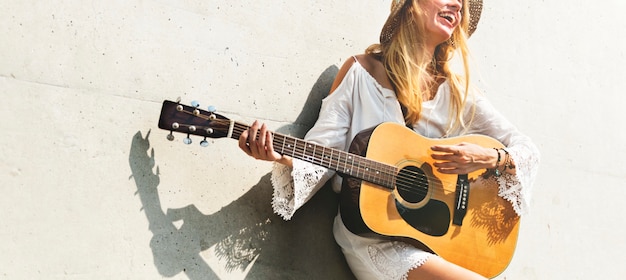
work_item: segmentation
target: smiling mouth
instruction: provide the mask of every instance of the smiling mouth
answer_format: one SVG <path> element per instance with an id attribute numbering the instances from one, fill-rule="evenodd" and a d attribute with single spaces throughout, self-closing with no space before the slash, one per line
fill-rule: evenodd
<path id="1" fill-rule="evenodd" d="M 450 24 L 454 25 L 456 19 L 453 13 L 449 12 L 441 12 L 437 15 L 439 15 L 439 17 L 443 18 L 449 22 Z"/>

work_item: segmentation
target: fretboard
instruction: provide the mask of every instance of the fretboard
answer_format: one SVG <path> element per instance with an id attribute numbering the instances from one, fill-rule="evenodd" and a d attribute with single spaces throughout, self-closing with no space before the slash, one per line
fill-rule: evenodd
<path id="1" fill-rule="evenodd" d="M 333 170 L 389 189 L 394 189 L 395 182 L 398 171 L 396 167 L 387 164 L 374 161 L 364 157 L 333 148 L 329 148 L 299 139 L 294 137 L 272 132 L 274 150 L 280 154 L 285 155 Z M 231 138 L 238 139 L 243 131 L 247 130 L 250 126 L 235 122 L 233 132 Z"/>

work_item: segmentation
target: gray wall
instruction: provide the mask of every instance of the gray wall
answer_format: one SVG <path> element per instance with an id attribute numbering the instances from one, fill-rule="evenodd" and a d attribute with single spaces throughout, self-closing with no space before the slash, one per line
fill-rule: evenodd
<path id="1" fill-rule="evenodd" d="M 389 1 L 200 1 L 196 0 L 62 1 L 0 1 L 0 91 L 2 95 L 0 151 L 0 209 L 3 219 L 0 228 L 0 279 L 351 279 L 345 263 L 331 236 L 331 220 L 335 212 L 335 197 L 329 189 L 324 189 L 288 223 L 271 212 L 270 164 L 248 158 L 228 139 L 214 140 L 208 148 L 182 144 L 182 134 L 174 142 L 166 141 L 167 132 L 156 127 L 162 100 L 181 97 L 185 104 L 198 99 L 204 107 L 214 104 L 223 115 L 246 123 L 259 118 L 278 131 L 300 136 L 314 123 L 320 103 L 342 62 L 375 41 L 388 12 Z M 535 188 L 531 213 L 523 218 L 518 247 L 510 267 L 497 279 L 617 279 L 626 274 L 624 259 L 626 229 L 621 224 L 626 181 L 623 121 L 625 46 L 621 33 L 626 24 L 620 17 L 626 6 L 623 1 L 515 1 L 486 0 L 483 17 L 472 41 L 475 80 L 503 113 L 536 141 L 544 158 Z"/>

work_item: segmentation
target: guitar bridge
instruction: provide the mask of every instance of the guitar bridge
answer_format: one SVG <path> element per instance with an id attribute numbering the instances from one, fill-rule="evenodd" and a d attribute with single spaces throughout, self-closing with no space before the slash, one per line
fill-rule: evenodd
<path id="1" fill-rule="evenodd" d="M 455 200 L 455 208 L 453 218 L 453 224 L 461 226 L 465 216 L 467 212 L 467 205 L 469 200 L 470 190 L 470 186 L 467 174 L 462 174 L 458 176 L 456 187 Z"/>

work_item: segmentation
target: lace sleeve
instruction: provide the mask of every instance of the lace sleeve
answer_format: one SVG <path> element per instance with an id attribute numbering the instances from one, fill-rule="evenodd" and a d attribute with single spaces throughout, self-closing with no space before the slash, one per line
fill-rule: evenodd
<path id="1" fill-rule="evenodd" d="M 509 201 L 512 205 L 516 213 L 520 216 L 528 212 L 531 196 L 531 189 L 539 164 L 539 153 L 537 149 L 534 145 L 525 145 L 521 144 L 512 146 L 507 149 L 512 159 L 516 164 L 516 175 L 505 173 L 497 178 L 499 185 L 499 196 Z"/>
<path id="2" fill-rule="evenodd" d="M 335 173 L 323 167 L 311 164 L 297 159 L 293 159 L 293 168 L 281 164 L 275 163 L 272 171 L 271 180 L 273 187 L 273 194 L 272 205 L 274 212 L 286 220 L 290 220 L 294 214 L 296 210 L 306 203 L 325 183 Z"/>
<path id="3" fill-rule="evenodd" d="M 537 174 L 540 158 L 540 152 L 530 138 L 523 134 L 501 114 L 497 111 L 487 99 L 480 97 L 476 104 L 477 108 L 475 119 L 472 123 L 472 133 L 478 133 L 488 135 L 498 140 L 507 147 L 509 153 L 516 166 L 516 175 L 505 173 L 501 176 L 497 178 L 499 185 L 499 195 L 511 203 L 516 213 L 520 215 L 527 213 L 529 208 L 533 185 Z"/>

